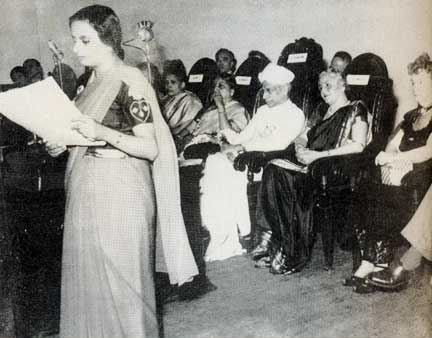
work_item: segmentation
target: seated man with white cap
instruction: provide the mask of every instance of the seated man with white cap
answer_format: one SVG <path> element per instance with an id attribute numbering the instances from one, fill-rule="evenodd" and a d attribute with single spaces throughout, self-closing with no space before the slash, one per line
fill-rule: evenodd
<path id="1" fill-rule="evenodd" d="M 209 230 L 211 239 L 207 250 L 205 259 L 208 261 L 225 259 L 243 252 L 238 236 L 248 236 L 251 228 L 247 195 L 247 178 L 245 173 L 234 170 L 232 162 L 240 152 L 249 151 L 275 151 L 284 149 L 297 138 L 304 128 L 305 122 L 305 117 L 302 111 L 289 100 L 290 83 L 294 78 L 294 74 L 286 68 L 270 63 L 258 76 L 263 85 L 265 105 L 259 108 L 257 112 L 245 129 L 239 133 L 229 129 L 220 130 L 221 137 L 227 140 L 229 144 L 222 144 L 222 152 L 207 158 L 204 174 L 200 182 L 201 190 L 201 214 L 204 226 Z"/>
<path id="2" fill-rule="evenodd" d="M 257 112 L 244 130 L 238 134 L 230 130 L 223 130 L 221 133 L 231 145 L 235 145 L 235 148 L 241 151 L 273 151 L 285 149 L 303 130 L 305 122 L 305 116 L 301 109 L 296 106 L 289 98 L 289 92 L 291 88 L 291 83 L 294 78 L 294 74 L 289 70 L 270 62 L 263 71 L 258 75 L 259 79 L 262 84 L 263 94 L 263 99 L 267 104 L 259 108 Z"/>

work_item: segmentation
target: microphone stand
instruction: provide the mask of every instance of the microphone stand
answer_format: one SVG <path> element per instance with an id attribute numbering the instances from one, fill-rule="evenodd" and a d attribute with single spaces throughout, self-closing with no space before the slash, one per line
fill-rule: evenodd
<path id="1" fill-rule="evenodd" d="M 154 34 L 152 28 L 154 23 L 148 20 L 144 20 L 137 23 L 138 29 L 138 37 L 123 42 L 123 45 L 126 46 L 138 49 L 143 52 L 144 57 L 147 67 L 147 73 L 150 84 L 152 84 L 152 79 L 150 63 L 150 47 L 149 43 L 154 39 Z M 144 48 L 139 47 L 135 45 L 129 44 L 135 40 L 139 40 L 144 43 Z"/>
<path id="2" fill-rule="evenodd" d="M 58 68 L 59 84 L 62 90 L 63 90 L 64 86 L 63 81 L 61 62 L 61 60 L 59 56 L 53 53 L 53 59 L 55 66 L 56 67 Z"/>

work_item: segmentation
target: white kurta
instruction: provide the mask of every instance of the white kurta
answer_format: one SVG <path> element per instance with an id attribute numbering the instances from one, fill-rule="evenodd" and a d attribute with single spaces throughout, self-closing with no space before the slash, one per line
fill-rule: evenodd
<path id="1" fill-rule="evenodd" d="M 201 182 L 201 214 L 204 226 L 209 230 L 211 238 L 205 257 L 206 261 L 221 260 L 244 253 L 239 240 L 239 236 L 249 235 L 251 227 L 247 195 L 247 180 L 246 173 L 234 170 L 232 163 L 225 154 L 217 153 L 208 157 Z M 305 121 L 303 112 L 289 100 L 282 104 L 271 108 L 267 106 L 261 107 L 246 128 L 239 134 L 235 135 L 236 144 L 242 144 L 249 151 L 269 151 L 285 149 L 303 130 Z"/>

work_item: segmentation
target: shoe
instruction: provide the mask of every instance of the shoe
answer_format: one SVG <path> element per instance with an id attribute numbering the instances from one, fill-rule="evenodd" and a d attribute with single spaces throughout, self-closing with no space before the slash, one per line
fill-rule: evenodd
<path id="1" fill-rule="evenodd" d="M 275 254 L 272 259 L 270 263 L 270 273 L 275 274 L 284 274 L 284 273 L 286 269 L 286 256 L 282 249 L 279 249 Z"/>
<path id="2" fill-rule="evenodd" d="M 270 268 L 271 264 L 271 261 L 270 256 L 265 256 L 263 257 L 257 261 L 256 262 L 254 266 L 257 268 L 263 269 L 266 268 Z"/>
<path id="3" fill-rule="evenodd" d="M 388 268 L 378 272 L 371 273 L 368 277 L 368 283 L 377 287 L 389 290 L 399 290 L 406 287 L 409 281 L 409 271 L 404 269 L 400 263 L 392 268 Z"/>
<path id="4" fill-rule="evenodd" d="M 303 261 L 299 263 L 294 265 L 289 266 L 291 265 L 286 266 L 284 270 L 283 275 L 286 276 L 301 272 L 306 266 L 307 265 L 307 261 Z"/>
<path id="5" fill-rule="evenodd" d="M 178 288 L 179 297 L 177 298 L 181 301 L 190 301 L 199 298 L 208 293 L 217 289 L 217 287 L 208 280 L 207 277 L 201 278 L 196 278 L 191 282 L 185 283 Z"/>
<path id="6" fill-rule="evenodd" d="M 271 241 L 271 237 L 272 233 L 269 231 L 265 232 L 263 232 L 260 237 L 259 242 L 256 246 L 251 252 L 250 254 L 253 260 L 258 260 L 261 258 L 270 254 Z"/>
<path id="7" fill-rule="evenodd" d="M 368 294 L 376 292 L 377 290 L 374 286 L 368 283 L 368 280 L 364 280 L 363 283 L 356 285 L 353 287 L 353 291 L 358 294 Z"/>
<path id="8" fill-rule="evenodd" d="M 352 275 L 352 276 L 343 280 L 342 283 L 343 286 L 347 286 L 352 287 L 357 286 L 364 283 L 365 281 L 365 279 L 363 278 Z"/>

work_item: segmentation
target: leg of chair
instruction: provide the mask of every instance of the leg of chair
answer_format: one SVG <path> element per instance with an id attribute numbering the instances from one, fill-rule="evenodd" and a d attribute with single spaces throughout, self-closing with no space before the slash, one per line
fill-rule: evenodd
<path id="1" fill-rule="evenodd" d="M 322 210 L 323 220 L 322 218 L 321 232 L 323 248 L 324 254 L 325 262 L 324 269 L 328 270 L 333 268 L 334 244 L 334 230 L 332 216 L 332 208 L 327 208 Z"/>

